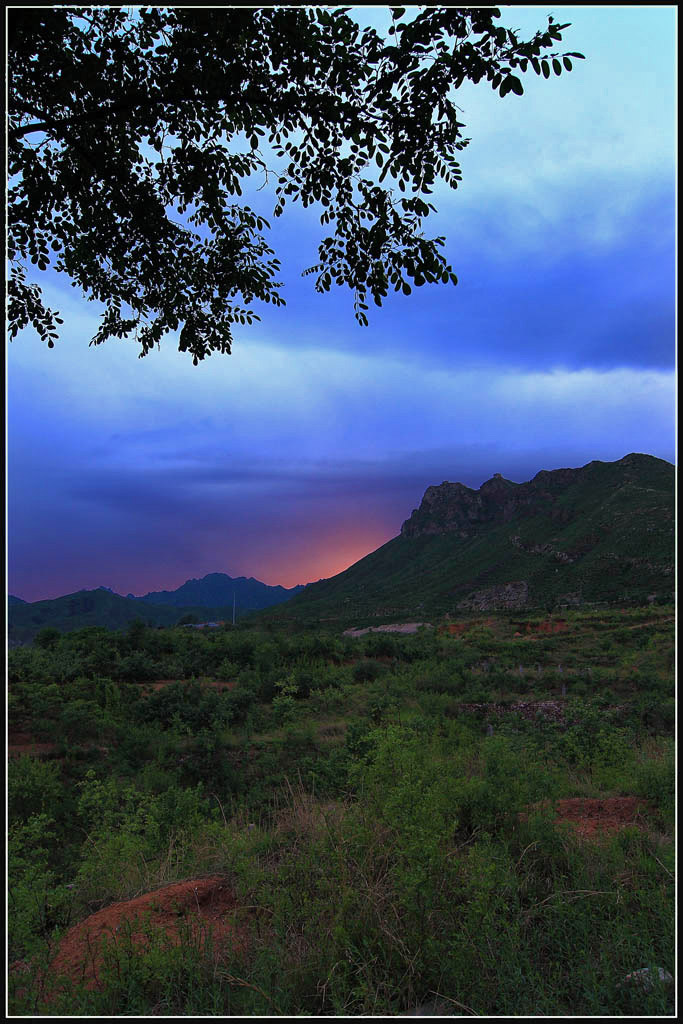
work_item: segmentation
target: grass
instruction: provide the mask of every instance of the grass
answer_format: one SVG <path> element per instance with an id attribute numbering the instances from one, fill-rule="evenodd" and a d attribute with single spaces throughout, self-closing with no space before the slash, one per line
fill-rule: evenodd
<path id="1" fill-rule="evenodd" d="M 19 760 L 10 776 L 12 954 L 28 968 L 10 972 L 10 1006 L 16 1015 L 392 1015 L 434 1001 L 461 1015 L 520 1016 L 671 1015 L 671 989 L 658 984 L 649 991 L 623 983 L 627 974 L 646 967 L 674 972 L 674 723 L 664 714 L 672 689 L 671 609 L 563 613 L 567 631 L 514 639 L 520 620 L 516 616 L 470 617 L 471 633 L 396 638 L 380 657 L 370 641 L 323 640 L 331 654 L 304 659 L 307 641 L 289 638 L 281 666 L 250 670 L 250 685 L 266 687 L 270 679 L 306 678 L 308 696 L 295 695 L 292 721 L 279 722 L 277 705 L 253 698 L 240 717 L 212 730 L 186 725 L 181 700 L 171 726 L 134 718 L 163 704 L 119 704 L 118 734 L 136 733 L 135 749 L 98 753 L 95 760 Z M 64 929 L 94 908 L 176 881 L 219 873 L 235 892 L 249 936 L 245 952 L 225 951 L 218 962 L 187 932 L 171 950 L 158 935 L 146 954 L 119 944 L 100 992 L 72 986 L 41 1003 L 39 981 Z M 637 796 L 647 802 L 638 825 L 590 843 L 554 819 L 554 802 L 565 797 Z M 488 736 L 486 710 L 465 714 L 462 704 L 557 699 L 561 679 L 567 682 L 567 720 L 561 725 L 504 714 Z M 44 684 L 31 682 L 29 657 L 22 653 L 10 681 L 27 730 Z M 222 640 L 212 638 L 196 648 L 206 659 Z M 187 716 L 204 707 L 187 691 Z M 255 633 L 250 642 L 257 660 L 260 641 Z M 196 675 L 210 675 L 198 658 Z M 355 671 L 370 662 L 381 669 Z"/>

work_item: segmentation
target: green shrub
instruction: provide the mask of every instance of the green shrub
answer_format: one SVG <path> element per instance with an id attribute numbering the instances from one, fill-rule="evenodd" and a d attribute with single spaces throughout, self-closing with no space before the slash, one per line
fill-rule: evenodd
<path id="1" fill-rule="evenodd" d="M 8 762 L 8 815 L 10 823 L 28 820 L 31 816 L 51 813 L 63 803 L 63 787 L 59 766 L 53 762 L 45 761 L 25 755 Z"/>
<path id="2" fill-rule="evenodd" d="M 674 755 L 674 744 L 672 740 L 663 741 L 661 752 L 653 755 L 642 755 L 635 769 L 634 784 L 634 789 L 637 794 L 652 802 L 663 814 L 673 819 L 675 800 L 676 769 Z"/>
<path id="3" fill-rule="evenodd" d="M 279 694 L 273 698 L 272 704 L 274 721 L 279 725 L 295 721 L 298 713 L 298 705 L 296 700 L 291 694 Z"/>
<path id="4" fill-rule="evenodd" d="M 44 650 L 54 650 L 60 641 L 62 634 L 56 628 L 50 627 L 45 627 L 37 633 L 34 640 L 34 644 L 38 647 Z"/>
<path id="5" fill-rule="evenodd" d="M 372 658 L 385 657 L 394 657 L 399 649 L 399 643 L 397 639 L 385 633 L 371 633 L 366 636 L 364 643 L 364 651 L 366 655 Z"/>
<path id="6" fill-rule="evenodd" d="M 10 827 L 8 838 L 8 900 L 9 920 L 8 935 L 10 960 L 35 954 L 45 949 L 55 928 L 67 927 L 70 922 L 73 899 L 68 887 L 59 883 L 54 866 L 59 857 L 60 838 L 53 819 L 42 813 L 32 815 L 24 822 L 18 822 Z"/>
<path id="7" fill-rule="evenodd" d="M 386 671 L 385 666 L 373 660 L 365 660 L 354 666 L 353 673 L 353 677 L 356 682 L 370 682 L 376 680 Z"/>

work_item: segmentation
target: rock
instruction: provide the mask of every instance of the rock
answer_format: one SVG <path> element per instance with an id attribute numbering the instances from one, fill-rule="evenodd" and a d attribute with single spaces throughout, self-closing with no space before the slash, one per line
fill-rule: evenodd
<path id="1" fill-rule="evenodd" d="M 452 533 L 464 537 L 475 535 L 481 526 L 488 523 L 507 522 L 538 510 L 564 521 L 572 517 L 566 508 L 555 509 L 556 494 L 550 492 L 561 491 L 581 477 L 582 470 L 559 470 L 540 475 L 525 484 L 518 484 L 497 473 L 477 490 L 458 482 L 444 481 L 441 485 L 429 486 L 425 492 L 419 509 L 415 509 L 402 527 L 401 534 L 407 537 Z"/>
<path id="2" fill-rule="evenodd" d="M 651 991 L 655 986 L 657 978 L 662 985 L 670 986 L 673 985 L 673 977 L 669 972 L 659 966 L 654 972 L 649 968 L 643 968 L 630 973 L 623 979 L 622 984 L 637 986 L 641 988 L 645 991 Z"/>
<path id="3" fill-rule="evenodd" d="M 524 581 L 516 581 L 498 585 L 472 593 L 457 603 L 458 610 L 465 610 L 484 611 L 496 609 L 515 609 L 524 607 L 528 604 L 529 592 L 528 583 Z"/>

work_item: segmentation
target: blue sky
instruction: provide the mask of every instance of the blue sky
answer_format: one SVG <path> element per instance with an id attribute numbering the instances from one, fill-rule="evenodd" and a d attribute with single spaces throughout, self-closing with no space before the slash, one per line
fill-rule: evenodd
<path id="1" fill-rule="evenodd" d="M 311 212 L 290 207 L 273 226 L 272 241 L 283 264 L 285 309 L 262 308 L 262 323 L 241 329 L 230 357 L 214 356 L 194 368 L 169 337 L 158 351 L 139 361 L 134 343 L 112 341 L 89 349 L 98 309 L 53 275 L 47 275 L 46 295 L 65 317 L 62 338 L 50 352 L 27 330 L 11 344 L 8 357 L 8 588 L 30 601 L 104 584 L 124 593 L 176 587 L 189 577 L 220 571 L 289 586 L 334 574 L 395 535 L 428 486 L 449 478 L 477 487 L 495 472 L 521 482 L 542 470 L 617 459 L 634 450 L 675 461 L 675 7 L 503 7 L 502 23 L 530 34 L 551 14 L 569 27 L 559 48 L 587 55 L 558 79 L 524 75 L 525 95 L 500 98 L 485 85 L 464 87 L 457 98 L 472 142 L 462 156 L 463 182 L 456 192 L 438 189 L 430 233 L 447 235 L 447 255 L 459 277 L 458 286 L 426 286 L 371 308 L 369 329 L 355 325 L 351 293 L 340 290 L 320 297 L 300 272 L 315 261 L 320 228 Z M 359 19 L 380 25 L 386 9 L 359 12 Z"/>

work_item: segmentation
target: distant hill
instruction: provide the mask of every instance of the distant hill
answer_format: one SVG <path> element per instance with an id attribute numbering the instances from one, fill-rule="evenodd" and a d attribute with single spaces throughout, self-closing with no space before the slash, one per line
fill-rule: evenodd
<path id="1" fill-rule="evenodd" d="M 139 619 L 152 626 L 172 626 L 188 615 L 195 617 L 196 621 L 221 620 L 231 621 L 233 610 L 233 586 L 235 594 L 235 610 L 238 617 L 248 612 L 287 600 L 289 596 L 304 588 L 298 587 L 288 590 L 279 586 L 270 587 L 256 580 L 241 578 L 234 580 L 223 574 L 212 574 L 201 580 L 190 580 L 176 591 L 146 595 L 142 598 L 120 596 L 104 586 L 94 590 L 84 590 L 55 599 L 27 603 L 18 598 L 8 602 L 8 638 L 10 647 L 31 642 L 40 629 L 52 627 L 64 632 L 90 626 L 103 626 L 113 630 L 126 628 L 131 622 Z M 208 603 L 213 596 L 215 603 Z"/>
<path id="2" fill-rule="evenodd" d="M 211 573 L 200 579 L 190 579 L 174 591 L 151 592 L 137 599 L 130 593 L 128 598 L 156 605 L 168 605 L 176 607 L 196 606 L 213 608 L 232 605 L 234 596 L 236 608 L 241 611 L 262 609 L 287 600 L 304 589 L 303 585 L 288 589 L 281 586 L 269 586 L 253 578 L 238 577 L 234 578 L 222 573 Z"/>
<path id="3" fill-rule="evenodd" d="M 597 602 L 618 603 L 674 600 L 674 467 L 668 462 L 643 454 L 631 454 L 614 463 L 594 461 L 581 468 L 539 472 L 530 482 L 518 484 L 497 475 L 475 490 L 458 483 L 445 482 L 428 488 L 420 505 L 404 523 L 400 535 L 335 577 L 312 584 L 285 606 L 262 614 L 268 620 L 306 623 L 388 621 L 402 617 L 422 617 L 471 611 L 580 606 Z"/>

